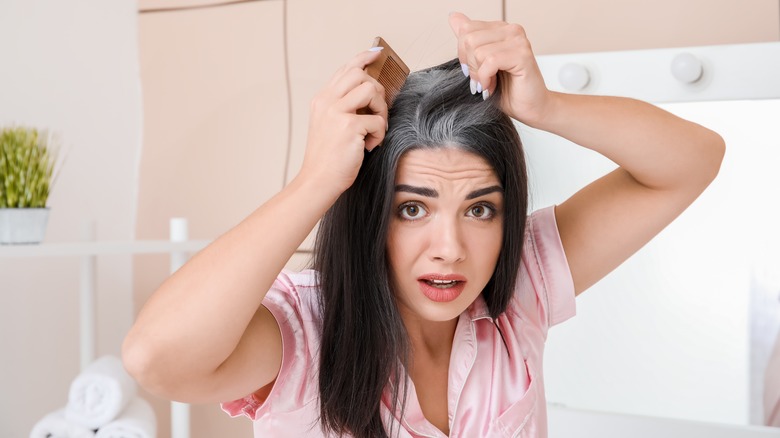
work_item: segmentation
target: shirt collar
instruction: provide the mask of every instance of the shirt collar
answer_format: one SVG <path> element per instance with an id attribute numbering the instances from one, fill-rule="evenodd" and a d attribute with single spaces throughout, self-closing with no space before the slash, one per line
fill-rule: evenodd
<path id="1" fill-rule="evenodd" d="M 473 321 L 486 318 L 492 320 L 487 306 L 482 294 L 481 293 L 467 309 L 467 313 L 469 318 Z"/>

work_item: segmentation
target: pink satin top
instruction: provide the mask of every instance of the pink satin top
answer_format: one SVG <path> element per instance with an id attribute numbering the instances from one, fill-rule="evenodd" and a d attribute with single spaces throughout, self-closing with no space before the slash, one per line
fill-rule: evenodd
<path id="1" fill-rule="evenodd" d="M 554 207 L 548 207 L 529 215 L 521 266 L 514 297 L 507 310 L 495 320 L 504 336 L 505 346 L 481 296 L 459 316 L 449 365 L 448 402 L 450 437 L 547 437 L 546 405 L 542 372 L 544 343 L 550 327 L 575 315 L 575 296 L 573 283 L 555 222 Z M 318 420 L 319 411 L 317 374 L 319 341 L 316 272 L 308 270 L 300 273 L 282 272 L 262 302 L 278 320 L 283 340 L 283 358 L 278 378 L 267 396 L 256 393 L 221 405 L 232 417 L 244 415 L 253 420 L 254 436 L 281 438 L 323 437 Z M 380 409 L 387 430 L 400 430 L 400 437 L 443 437 L 447 436 L 426 420 L 417 398 L 413 383 L 409 380 L 407 404 L 403 419 L 390 411 L 387 396 Z"/>

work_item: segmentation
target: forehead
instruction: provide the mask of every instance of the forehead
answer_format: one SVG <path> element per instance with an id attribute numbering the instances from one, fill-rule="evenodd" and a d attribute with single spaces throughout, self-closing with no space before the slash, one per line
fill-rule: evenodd
<path id="1" fill-rule="evenodd" d="M 494 170 L 483 157 L 456 147 L 445 147 L 417 149 L 407 152 L 401 157 L 396 174 L 396 184 L 419 182 L 454 181 L 500 184 L 498 178 Z"/>

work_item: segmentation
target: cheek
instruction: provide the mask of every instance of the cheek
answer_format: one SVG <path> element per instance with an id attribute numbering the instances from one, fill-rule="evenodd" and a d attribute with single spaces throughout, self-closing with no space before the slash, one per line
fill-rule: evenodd
<path id="1" fill-rule="evenodd" d="M 401 273 L 409 272 L 413 263 L 413 257 L 411 257 L 410 239 L 408 234 L 391 225 L 388 231 L 386 250 L 386 255 L 388 264 L 390 287 L 397 299 L 406 302 L 402 293 L 398 292 L 409 289 L 403 286 L 404 282 L 409 280 Z"/>
<path id="2" fill-rule="evenodd" d="M 391 225 L 388 230 L 386 248 L 386 254 L 387 260 L 391 268 L 396 265 L 396 256 L 398 249 L 398 238 L 397 233 L 395 228 Z"/>
<path id="3" fill-rule="evenodd" d="M 410 272 L 419 256 L 424 245 L 423 240 L 424 234 L 418 230 L 413 228 L 401 226 L 395 227 L 392 224 L 388 230 L 388 234 L 386 250 L 387 258 L 390 269 L 394 276 L 398 273 Z"/>
<path id="4" fill-rule="evenodd" d="M 503 246 L 503 227 L 499 227 L 498 231 L 494 235 L 492 242 L 492 246 L 491 248 L 497 259 L 500 252 Z"/>
<path id="5" fill-rule="evenodd" d="M 484 261 L 485 265 L 491 265 L 488 267 L 493 267 L 497 261 L 501 251 L 503 243 L 503 228 L 499 223 L 499 225 L 490 229 L 482 230 L 483 232 L 473 234 L 472 245 L 471 247 L 475 254 L 478 254 L 478 259 Z"/>
<path id="6" fill-rule="evenodd" d="M 387 257 L 390 268 L 393 273 L 402 268 L 404 264 L 405 254 L 407 247 L 406 237 L 397 226 L 391 225 L 388 230 L 387 243 Z"/>

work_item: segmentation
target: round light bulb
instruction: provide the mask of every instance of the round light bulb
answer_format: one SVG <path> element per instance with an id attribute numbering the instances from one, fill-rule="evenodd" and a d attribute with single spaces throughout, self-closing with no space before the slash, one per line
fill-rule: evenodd
<path id="1" fill-rule="evenodd" d="M 674 77 L 681 82 L 689 84 L 695 83 L 702 77 L 703 71 L 702 62 L 692 54 L 687 52 L 683 52 L 674 57 L 671 64 L 671 72 Z"/>
<path id="2" fill-rule="evenodd" d="M 581 64 L 573 63 L 568 63 L 561 67 L 558 77 L 560 83 L 566 90 L 573 91 L 580 91 L 588 85 L 590 81 L 590 74 L 587 68 Z"/>

